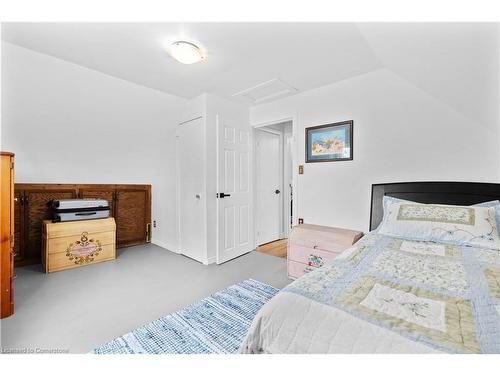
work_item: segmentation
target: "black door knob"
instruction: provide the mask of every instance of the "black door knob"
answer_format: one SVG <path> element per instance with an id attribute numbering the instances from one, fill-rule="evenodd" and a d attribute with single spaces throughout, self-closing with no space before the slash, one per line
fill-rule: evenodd
<path id="1" fill-rule="evenodd" d="M 280 194 L 280 190 L 278 189 L 276 189 L 275 192 L 275 194 Z"/>

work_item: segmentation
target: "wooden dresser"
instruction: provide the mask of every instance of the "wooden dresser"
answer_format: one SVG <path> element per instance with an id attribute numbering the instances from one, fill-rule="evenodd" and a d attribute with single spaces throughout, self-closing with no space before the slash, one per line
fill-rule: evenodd
<path id="1" fill-rule="evenodd" d="M 44 184 L 15 183 L 15 190 L 16 201 L 15 206 L 15 266 L 22 266 L 41 262 L 42 244 L 42 222 L 51 218 L 50 201 L 60 199 L 91 198 L 107 199 L 110 206 L 110 215 L 115 219 L 117 236 L 116 244 L 117 248 L 148 243 L 151 239 L 151 185 L 120 184 Z"/>
<path id="2" fill-rule="evenodd" d="M 306 224 L 302 224 L 293 228 L 288 240 L 287 258 L 288 268 L 288 277 L 295 279 L 322 266 L 328 261 L 334 258 L 358 241 L 364 234 L 359 231 L 330 227 Z"/>
<path id="3" fill-rule="evenodd" d="M 113 218 L 52 223 L 49 219 L 43 222 L 43 243 L 42 264 L 47 273 L 73 268 L 109 260 L 116 259 L 116 224 Z"/>
<path id="4" fill-rule="evenodd" d="M 14 275 L 13 271 L 14 257 L 14 154 L 7 152 L 0 152 L 1 163 L 0 166 L 0 214 L 1 218 L 0 229 L 1 240 L 0 259 L 1 266 L 0 273 L 0 286 L 1 290 L 0 297 L 1 311 L 0 318 L 8 317 L 14 313 L 14 289 L 13 281 Z"/>

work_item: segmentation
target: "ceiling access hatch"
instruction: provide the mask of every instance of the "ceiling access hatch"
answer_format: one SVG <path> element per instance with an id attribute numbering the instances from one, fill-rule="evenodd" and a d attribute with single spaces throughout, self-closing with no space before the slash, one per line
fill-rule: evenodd
<path id="1" fill-rule="evenodd" d="M 254 103 L 259 103 L 275 99 L 294 94 L 298 92 L 298 90 L 285 82 L 279 79 L 275 78 L 265 82 L 261 83 L 249 88 L 236 93 L 231 96 L 236 97 L 244 97 L 251 100 Z"/>

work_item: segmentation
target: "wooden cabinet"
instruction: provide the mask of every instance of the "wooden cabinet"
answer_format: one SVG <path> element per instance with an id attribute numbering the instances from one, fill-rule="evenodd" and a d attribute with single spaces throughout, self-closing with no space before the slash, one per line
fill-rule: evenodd
<path id="1" fill-rule="evenodd" d="M 42 222 L 50 218 L 49 201 L 56 199 L 79 198 L 95 198 L 106 199 L 110 205 L 110 216 L 115 218 L 117 230 L 116 246 L 121 247 L 143 244 L 150 241 L 151 202 L 151 185 L 81 184 L 23 184 L 15 184 L 15 191 L 17 199 L 16 210 L 19 214 L 20 219 L 16 221 L 16 238 L 19 238 L 19 246 L 16 250 L 15 266 L 20 266 L 30 264 L 40 263 L 42 250 Z"/>
<path id="2" fill-rule="evenodd" d="M 0 239 L 1 243 L 0 252 L 0 306 L 1 304 L 0 319 L 12 315 L 14 311 L 14 289 L 13 281 L 14 247 L 15 242 L 14 233 L 15 216 L 14 193 L 14 154 L 5 152 L 0 152 L 0 172 L 1 176 L 0 183 L 0 214 L 1 218 L 0 229 Z"/>
<path id="3" fill-rule="evenodd" d="M 115 216 L 117 224 L 117 246 L 124 246 L 144 243 L 149 241 L 150 226 L 147 207 L 149 206 L 149 196 L 148 192 L 142 189 L 130 189 L 126 190 L 118 190 L 116 193 L 116 200 L 115 202 L 116 212 Z M 142 222 L 142 226 L 137 224 Z"/>
<path id="4" fill-rule="evenodd" d="M 29 190 L 25 191 L 23 199 L 25 228 L 25 240 L 23 244 L 23 256 L 16 262 L 30 264 L 35 263 L 39 263 L 41 259 L 42 224 L 44 220 L 50 219 L 51 215 L 49 208 L 49 202 L 58 199 L 68 199 L 77 197 L 76 189 L 67 189 L 61 188 L 48 190 L 39 189 Z"/>
<path id="5" fill-rule="evenodd" d="M 23 213 L 21 205 L 22 199 L 22 193 L 15 190 L 14 195 L 14 225 L 15 229 L 14 236 L 14 258 L 16 262 L 20 259 L 23 259 L 24 255 L 24 239 L 19 230 L 24 224 L 24 216 L 21 214 Z"/>
<path id="6" fill-rule="evenodd" d="M 92 188 L 91 186 L 86 188 L 79 188 L 79 198 L 86 198 L 103 199 L 107 200 L 110 206 L 110 216 L 114 218 L 115 209 L 115 205 L 116 193 L 114 188 L 99 187 Z"/>

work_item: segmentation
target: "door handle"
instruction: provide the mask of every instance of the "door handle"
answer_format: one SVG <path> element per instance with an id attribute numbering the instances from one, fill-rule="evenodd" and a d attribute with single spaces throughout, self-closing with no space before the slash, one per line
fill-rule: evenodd
<path id="1" fill-rule="evenodd" d="M 275 194 L 280 194 L 280 190 L 278 189 L 276 189 L 275 192 Z"/>
<path id="2" fill-rule="evenodd" d="M 230 197 L 232 195 L 228 194 L 222 193 L 217 193 L 216 197 L 217 195 L 217 199 L 218 198 Z"/>

